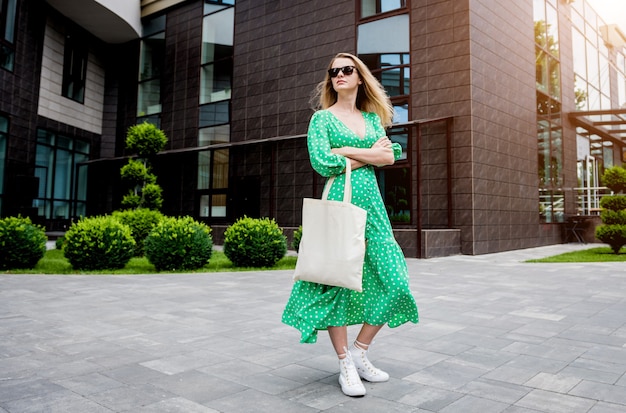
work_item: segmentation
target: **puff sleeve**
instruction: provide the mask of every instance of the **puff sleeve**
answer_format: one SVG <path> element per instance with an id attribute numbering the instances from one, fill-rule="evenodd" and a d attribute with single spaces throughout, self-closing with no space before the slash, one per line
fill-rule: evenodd
<path id="1" fill-rule="evenodd" d="M 327 114 L 323 111 L 319 111 L 314 113 L 310 121 L 307 136 L 307 143 L 311 164 L 315 171 L 325 177 L 341 174 L 344 170 L 346 166 L 346 158 L 342 155 L 331 153 L 332 146 L 330 140 Z"/>
<path id="2" fill-rule="evenodd" d="M 373 122 L 374 128 L 376 132 L 376 136 L 380 138 L 387 135 L 387 133 L 383 126 L 379 116 L 375 113 L 372 113 L 373 118 Z M 396 143 L 392 143 L 392 148 L 394 155 L 394 160 L 399 160 L 402 155 L 402 148 L 400 144 Z"/>

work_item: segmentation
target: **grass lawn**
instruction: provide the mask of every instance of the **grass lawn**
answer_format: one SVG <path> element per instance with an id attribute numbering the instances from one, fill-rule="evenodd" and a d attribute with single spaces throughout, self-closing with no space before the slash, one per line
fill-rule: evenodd
<path id="1" fill-rule="evenodd" d="M 538 263 L 561 263 L 584 262 L 626 262 L 626 249 L 622 248 L 619 254 L 614 254 L 610 247 L 595 247 L 589 249 L 565 253 L 550 257 L 539 259 L 528 260 L 525 262 Z"/>
<path id="2" fill-rule="evenodd" d="M 61 250 L 53 249 L 46 252 L 44 256 L 33 269 L 15 270 L 6 271 L 5 273 L 12 274 L 148 274 L 157 273 L 154 266 L 145 257 L 137 258 L 132 258 L 124 268 L 113 270 L 85 271 L 77 271 L 73 269 Z M 221 251 L 213 251 L 212 255 L 207 265 L 197 270 L 191 271 L 180 271 L 186 273 L 193 272 L 197 273 L 216 272 L 241 271 L 278 270 L 294 269 L 297 257 L 290 256 L 286 256 L 277 263 L 274 267 L 268 268 L 247 268 L 235 267 L 229 259 Z M 168 273 L 168 271 L 164 271 L 160 273 Z"/>

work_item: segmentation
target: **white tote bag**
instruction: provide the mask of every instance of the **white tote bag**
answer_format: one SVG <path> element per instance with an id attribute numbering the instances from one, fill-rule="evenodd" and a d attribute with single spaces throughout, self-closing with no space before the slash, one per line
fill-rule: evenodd
<path id="1" fill-rule="evenodd" d="M 305 198 L 303 202 L 302 233 L 296 266 L 293 279 L 313 282 L 327 285 L 343 287 L 362 292 L 362 275 L 365 250 L 365 232 L 367 211 L 351 203 L 351 166 L 348 159 L 346 163 L 344 194 L 343 201 L 335 201 L 326 199 L 335 177 L 329 179 L 323 191 L 322 199 Z"/>

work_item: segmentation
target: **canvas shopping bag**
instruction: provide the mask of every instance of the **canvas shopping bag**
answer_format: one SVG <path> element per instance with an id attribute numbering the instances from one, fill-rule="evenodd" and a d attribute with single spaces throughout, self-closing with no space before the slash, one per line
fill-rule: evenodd
<path id="1" fill-rule="evenodd" d="M 344 193 L 343 201 L 327 200 L 328 194 L 335 177 L 328 180 L 321 199 L 304 198 L 303 203 L 302 232 L 297 261 L 293 279 L 313 282 L 327 285 L 343 287 L 362 292 L 362 275 L 365 250 L 365 232 L 367 211 L 351 203 L 351 169 L 349 159 L 346 163 Z"/>

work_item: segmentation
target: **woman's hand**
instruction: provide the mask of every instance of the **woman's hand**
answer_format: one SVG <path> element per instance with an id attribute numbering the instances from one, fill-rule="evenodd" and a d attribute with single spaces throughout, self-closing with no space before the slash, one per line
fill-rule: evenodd
<path id="1" fill-rule="evenodd" d="M 390 139 L 386 136 L 383 136 L 376 142 L 372 146 L 372 148 L 380 147 L 385 148 L 390 148 L 392 147 L 392 143 Z"/>

